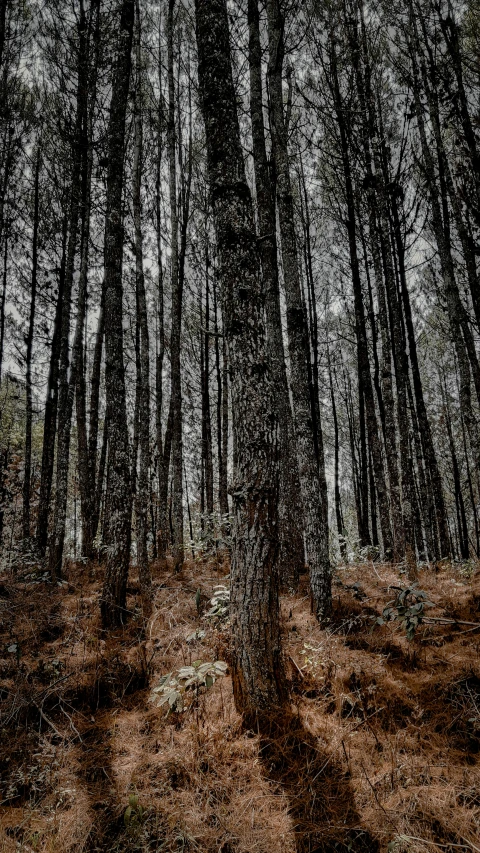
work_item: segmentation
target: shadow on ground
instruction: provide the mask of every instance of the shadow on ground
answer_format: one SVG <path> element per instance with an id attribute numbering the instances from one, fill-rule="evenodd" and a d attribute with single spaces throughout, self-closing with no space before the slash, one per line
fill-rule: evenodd
<path id="1" fill-rule="evenodd" d="M 317 739 L 305 728 L 298 716 L 288 716 L 269 724 L 268 733 L 261 738 L 260 753 L 267 779 L 281 786 L 288 800 L 294 833 L 297 853 L 339 853 L 344 850 L 356 853 L 379 853 L 378 843 L 362 825 L 356 809 L 348 774 L 335 758 L 319 748 Z"/>

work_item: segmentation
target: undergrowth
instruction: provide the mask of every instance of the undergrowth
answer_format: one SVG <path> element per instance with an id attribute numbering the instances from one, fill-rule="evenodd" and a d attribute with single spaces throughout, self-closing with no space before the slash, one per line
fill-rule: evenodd
<path id="1" fill-rule="evenodd" d="M 98 597 L 102 581 L 102 567 L 70 566 L 68 583 L 56 588 L 37 578 L 3 576 L 0 581 L 0 852 L 113 853 L 199 851 L 210 853 L 330 853 L 337 851 L 414 853 L 480 851 L 480 673 L 478 662 L 480 631 L 460 623 L 480 621 L 480 581 L 477 567 L 444 567 L 440 573 L 424 570 L 418 584 L 433 605 L 408 639 L 398 619 L 373 628 L 403 580 L 393 568 L 371 562 L 340 569 L 334 587 L 334 610 L 327 629 L 322 631 L 311 614 L 306 577 L 297 595 L 282 597 L 282 630 L 293 705 L 287 716 L 273 721 L 268 737 L 243 728 L 233 706 L 229 674 L 222 675 L 230 659 L 228 618 L 211 615 L 211 599 L 228 585 L 228 566 L 198 561 L 176 576 L 167 568 L 154 567 L 155 603 L 152 618 L 143 623 L 135 578 L 128 587 L 129 624 L 121 630 L 105 636 L 98 625 Z M 189 701 L 158 706 L 149 699 L 167 672 L 195 679 L 186 689 Z M 214 661 L 223 661 L 220 678 L 209 673 Z M 452 619 L 451 625 L 433 619 Z"/>

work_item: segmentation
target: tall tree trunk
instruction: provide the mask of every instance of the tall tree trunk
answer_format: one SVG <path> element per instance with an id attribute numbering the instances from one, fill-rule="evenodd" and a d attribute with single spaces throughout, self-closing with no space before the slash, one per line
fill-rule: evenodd
<path id="1" fill-rule="evenodd" d="M 144 608 L 144 614 L 147 615 L 151 607 L 151 579 L 147 546 L 149 490 L 150 440 L 150 373 L 149 334 L 143 256 L 142 205 L 141 192 L 143 157 L 143 107 L 142 88 L 144 84 L 142 67 L 140 2 L 136 0 L 136 14 L 137 18 L 135 46 L 136 52 L 135 130 L 133 177 L 133 197 L 135 240 L 137 325 L 140 333 L 140 350 L 139 429 L 139 472 L 135 502 L 136 518 L 137 560 L 140 585 Z"/>
<path id="2" fill-rule="evenodd" d="M 161 214 L 161 177 L 163 144 L 162 133 L 164 122 L 164 112 L 162 82 L 162 57 L 160 48 L 161 38 L 161 14 L 159 20 L 158 82 L 160 93 L 159 97 L 156 168 L 155 203 L 157 247 L 158 279 L 157 308 L 157 331 L 155 375 L 156 404 L 155 415 L 158 485 L 157 555 L 160 561 L 164 562 L 166 558 L 168 535 L 168 480 L 170 463 L 171 441 L 171 429 L 167 426 L 164 442 L 162 432 L 163 394 L 163 371 L 165 352 L 163 254 L 162 249 Z"/>
<path id="3" fill-rule="evenodd" d="M 122 0 L 113 78 L 109 120 L 107 136 L 108 156 L 106 212 L 105 223 L 105 338 L 106 358 L 105 377 L 108 433 L 107 500 L 105 534 L 107 549 L 107 564 L 101 604 L 102 621 L 104 628 L 116 627 L 124 621 L 131 538 L 131 511 L 130 456 L 127 420 L 123 342 L 123 286 L 122 277 L 123 255 L 123 220 L 122 199 L 124 180 L 124 154 L 127 108 L 130 78 L 134 19 L 134 0 Z"/>
<path id="4" fill-rule="evenodd" d="M 267 156 L 263 112 L 263 95 L 258 0 L 249 0 L 248 9 L 249 33 L 250 111 L 252 126 L 253 149 L 260 252 L 263 278 L 266 290 L 267 337 L 273 378 L 275 382 L 280 434 L 280 468 L 279 535 L 280 539 L 279 572 L 282 583 L 293 590 L 298 584 L 298 575 L 304 564 L 303 524 L 298 499 L 300 487 L 293 420 L 287 378 L 280 308 L 280 294 L 277 259 L 275 192 Z"/>
<path id="5" fill-rule="evenodd" d="M 458 530 L 460 559 L 469 559 L 468 529 L 463 496 L 461 485 L 460 472 L 454 441 L 446 387 L 442 387 L 442 392 L 445 418 L 451 458 L 454 487 L 455 502 L 456 506 Z"/>
<path id="6" fill-rule="evenodd" d="M 33 409 L 32 388 L 32 360 L 35 318 L 37 291 L 38 259 L 39 206 L 39 184 L 41 164 L 41 152 L 38 143 L 35 161 L 34 183 L 33 218 L 32 251 L 32 265 L 30 287 L 30 302 L 29 321 L 26 339 L 26 415 L 25 438 L 24 468 L 22 529 L 24 542 L 28 543 L 30 539 L 31 525 L 30 507 L 31 489 L 32 424 Z"/>
<path id="7" fill-rule="evenodd" d="M 390 327 L 389 300 L 392 289 L 392 268 L 388 242 L 388 203 L 382 179 L 378 144 L 371 143 L 379 137 L 371 81 L 371 72 L 363 20 L 362 0 L 354 0 L 349 17 L 345 22 L 361 112 L 361 132 L 365 165 L 364 184 L 367 202 L 370 244 L 379 311 L 379 318 L 382 340 L 382 395 L 384 406 L 384 422 L 385 454 L 388 472 L 393 536 L 393 560 L 398 561 L 403 559 L 406 544 L 399 471 L 393 381 L 393 366 L 394 350 L 392 337 L 394 333 Z M 358 16 L 361 25 L 359 30 Z"/>
<path id="8" fill-rule="evenodd" d="M 87 25 L 83 0 L 81 0 L 78 27 L 79 42 L 77 59 L 78 75 L 76 98 L 76 111 L 75 134 L 72 153 L 71 194 L 69 218 L 69 234 L 67 248 L 64 291 L 62 303 L 62 317 L 59 362 L 59 387 L 58 408 L 56 481 L 54 519 L 49 552 L 49 568 L 53 580 L 61 575 L 66 523 L 71 423 L 77 364 L 73 364 L 73 358 L 69 377 L 70 356 L 70 326 L 72 293 L 78 237 L 78 230 L 82 197 L 82 168 L 86 169 L 86 139 L 88 76 L 87 48 L 88 50 Z M 77 319 L 77 331 L 80 326 Z M 80 293 L 79 302 L 83 299 Z"/>
<path id="9" fill-rule="evenodd" d="M 471 399 L 471 383 L 469 355 L 464 337 L 465 329 L 461 322 L 465 310 L 461 302 L 457 285 L 448 229 L 448 205 L 446 201 L 446 189 L 440 194 L 437 182 L 434 160 L 427 136 L 425 122 L 424 110 L 421 98 L 420 77 L 417 58 L 420 53 L 416 23 L 411 11 L 409 32 L 407 33 L 412 71 L 412 86 L 415 110 L 423 158 L 423 169 L 429 191 L 432 227 L 437 245 L 452 339 L 457 357 L 460 381 L 460 397 L 470 442 L 475 456 L 475 465 L 478 470 L 480 463 L 480 448 L 477 422 L 473 411 Z M 441 177 L 442 173 L 441 167 L 439 171 Z"/>
<path id="10" fill-rule="evenodd" d="M 183 565 L 184 556 L 183 509 L 183 439 L 181 373 L 180 351 L 181 347 L 182 298 L 181 279 L 179 273 L 177 174 L 175 112 L 174 58 L 173 50 L 174 18 L 175 0 L 169 0 L 167 23 L 168 108 L 167 142 L 169 165 L 169 180 L 171 235 L 172 324 L 171 329 L 171 405 L 173 422 L 172 427 L 172 513 L 174 535 L 173 550 L 174 571 L 180 571 Z"/>
<path id="11" fill-rule="evenodd" d="M 355 329 L 357 344 L 357 360 L 359 391 L 359 399 L 364 401 L 364 412 L 368 435 L 368 443 L 371 455 L 379 506 L 380 522 L 384 556 L 387 560 L 392 558 L 392 532 L 390 520 L 389 503 L 382 452 L 381 437 L 379 432 L 370 367 L 362 290 L 357 247 L 355 199 L 350 158 L 349 143 L 338 77 L 336 43 L 331 32 L 331 71 L 335 110 L 339 129 L 347 211 L 347 227 L 350 263 L 354 295 Z"/>
<path id="12" fill-rule="evenodd" d="M 4 348 L 5 336 L 5 311 L 7 287 L 8 261 L 8 250 L 9 244 L 8 235 L 5 228 L 3 238 L 4 242 L 3 251 L 2 276 L 2 294 L 0 300 L 0 386 L 2 381 Z"/>
<path id="13" fill-rule="evenodd" d="M 265 308 L 251 197 L 245 174 L 231 64 L 226 0 L 195 0 L 201 104 L 206 128 L 208 174 L 217 238 L 220 280 L 222 288 L 224 327 L 228 349 L 232 402 L 234 450 L 234 472 L 232 489 L 234 524 L 232 564 L 232 594 L 233 684 L 236 707 L 251 724 L 264 713 L 284 705 L 287 694 L 280 642 L 277 557 L 277 523 L 278 473 L 276 459 L 276 419 L 271 372 L 268 365 L 264 313 Z"/>
<path id="14" fill-rule="evenodd" d="M 222 466 L 219 472 L 220 486 L 220 493 L 219 497 L 221 514 L 225 519 L 230 513 L 228 497 L 228 455 L 229 433 L 229 391 L 228 368 L 228 356 L 225 332 L 225 321 L 223 317 L 222 361 Z M 227 532 L 229 525 L 227 520 L 224 525 Z"/>
<path id="15" fill-rule="evenodd" d="M 416 414 L 418 421 L 418 430 L 424 456 L 426 472 L 431 485 L 428 491 L 428 506 L 424 508 L 430 521 L 435 549 L 433 556 L 434 560 L 449 557 L 450 540 L 449 536 L 443 486 L 434 445 L 431 427 L 425 403 L 418 359 L 416 339 L 413 324 L 411 306 L 405 271 L 405 249 L 397 203 L 396 196 L 392 193 L 391 205 L 395 243 L 397 248 L 397 254 L 399 265 L 401 292 L 407 339 L 415 402 Z M 436 544 L 438 534 L 438 549 Z"/>
<path id="16" fill-rule="evenodd" d="M 337 528 L 341 556 L 344 562 L 347 562 L 347 552 L 341 502 L 339 473 L 340 463 L 340 453 L 339 430 L 336 402 L 333 383 L 333 376 L 328 339 L 327 340 L 327 361 L 332 409 L 332 414 L 334 430 L 334 497 Z"/>
<path id="17" fill-rule="evenodd" d="M 77 430 L 78 474 L 81 508 L 82 542 L 82 556 L 88 560 L 93 557 L 93 541 L 96 534 L 95 485 L 97 454 L 98 416 L 98 401 L 103 333 L 103 293 L 101 298 L 99 325 L 101 329 L 100 353 L 98 353 L 99 342 L 97 333 L 94 349 L 91 383 L 90 416 L 89 431 L 87 435 L 87 398 L 86 379 L 87 363 L 82 342 L 87 324 L 88 275 L 89 263 L 91 204 L 91 186 L 93 163 L 93 128 L 96 100 L 100 39 L 100 0 L 95 0 L 90 10 L 89 29 L 93 29 L 94 57 L 91 74 L 91 89 L 86 107 L 86 133 L 84 158 L 82 174 L 83 182 L 81 248 L 81 255 L 77 317 L 76 368 L 74 372 L 76 384 L 75 390 Z"/>
<path id="18" fill-rule="evenodd" d="M 220 354 L 220 336 L 223 337 L 219 330 L 218 313 L 217 280 L 216 270 L 214 270 L 212 281 L 213 288 L 214 308 L 215 338 L 215 359 L 217 390 L 217 411 L 216 415 L 217 425 L 217 448 L 218 470 L 218 503 L 221 516 L 228 515 L 228 497 L 227 488 L 226 465 L 227 460 L 224 448 L 224 431 L 223 411 L 225 402 L 224 398 L 223 375 Z M 228 417 L 228 396 L 227 398 L 227 419 Z M 227 432 L 228 430 L 228 419 L 227 421 Z"/>
<path id="19" fill-rule="evenodd" d="M 48 523 L 51 492 L 54 468 L 54 458 L 57 421 L 59 362 L 66 264 L 67 235 L 68 227 L 68 216 L 65 212 L 62 228 L 62 251 L 58 283 L 58 291 L 50 356 L 44 419 L 39 505 L 37 519 L 36 538 L 37 552 L 42 559 L 45 555 L 48 539 Z"/>
<path id="20" fill-rule="evenodd" d="M 459 28 L 452 11 L 450 2 L 448 6 L 449 10 L 446 17 L 442 16 L 440 4 L 438 6 L 438 10 L 440 25 L 453 69 L 457 85 L 457 97 L 452 97 L 452 107 L 459 116 L 470 159 L 473 182 L 473 204 L 471 205 L 472 211 L 478 225 L 480 225 L 480 155 L 478 149 L 477 140 L 472 119 L 470 113 L 468 98 L 465 88 Z"/>
<path id="21" fill-rule="evenodd" d="M 282 72 L 284 53 L 283 31 L 284 23 L 278 0 L 267 0 L 269 47 L 268 79 L 269 85 L 270 126 L 276 182 L 276 192 L 280 226 L 289 346 L 292 393 L 298 462 L 303 508 L 306 554 L 306 561 L 309 567 L 313 606 L 319 619 L 328 616 L 331 606 L 331 570 L 329 552 L 327 496 L 320 470 L 315 438 L 315 412 L 312 406 L 308 377 L 309 351 L 307 320 L 302 298 L 299 270 L 286 128 L 283 103 Z"/>
<path id="22" fill-rule="evenodd" d="M 205 234 L 206 245 L 205 262 L 206 279 L 205 284 L 205 309 L 203 343 L 203 370 L 202 419 L 205 432 L 204 439 L 204 456 L 205 484 L 207 523 L 210 540 L 207 547 L 211 547 L 211 543 L 214 502 L 212 430 L 211 419 L 210 384 L 210 294 L 209 275 L 210 263 L 208 241 L 208 235 Z"/>

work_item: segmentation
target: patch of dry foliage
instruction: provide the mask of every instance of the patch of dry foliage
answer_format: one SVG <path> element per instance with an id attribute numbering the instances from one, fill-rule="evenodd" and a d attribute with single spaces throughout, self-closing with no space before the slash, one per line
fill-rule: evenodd
<path id="1" fill-rule="evenodd" d="M 84 853 L 126 851 L 202 851 L 209 853 L 333 853 L 337 851 L 395 851 L 401 853 L 480 851 L 480 703 L 479 632 L 463 625 L 423 624 L 409 643 L 397 623 L 374 628 L 374 620 L 393 596 L 389 587 L 403 582 L 391 567 L 368 564 L 338 570 L 334 612 L 329 628 L 322 630 L 311 615 L 307 589 L 282 599 L 285 654 L 292 685 L 292 711 L 285 719 L 273 721 L 269 737 L 243 730 L 233 705 L 230 678 L 220 678 L 206 694 L 200 694 L 185 713 L 169 713 L 150 702 L 151 690 L 163 675 L 195 660 L 229 660 L 228 626 L 204 618 L 205 604 L 225 571 L 209 563 L 188 564 L 181 576 L 156 568 L 154 616 L 144 625 L 134 583 L 129 589 L 130 622 L 122 631 L 103 636 L 97 619 L 102 570 L 71 566 L 68 585 L 54 587 L 17 578 L 0 578 L 0 852 Z M 425 569 L 419 583 L 436 605 L 427 615 L 478 623 L 480 619 L 480 573 L 465 577 L 459 568 L 447 566 L 437 573 Z M 205 633 L 192 638 L 196 628 Z"/>

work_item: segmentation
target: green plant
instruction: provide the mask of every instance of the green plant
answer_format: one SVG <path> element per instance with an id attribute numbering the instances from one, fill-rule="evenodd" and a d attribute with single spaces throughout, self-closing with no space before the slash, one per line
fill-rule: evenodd
<path id="1" fill-rule="evenodd" d="M 402 626 L 406 632 L 407 639 L 412 640 L 419 625 L 422 624 L 425 614 L 425 608 L 434 606 L 432 602 L 428 599 L 427 593 L 417 587 L 419 585 L 415 582 L 406 588 L 398 587 L 390 587 L 397 590 L 396 597 L 386 605 L 382 612 L 382 616 L 375 619 L 375 624 L 382 625 L 390 621 L 400 621 Z"/>
<path id="2" fill-rule="evenodd" d="M 160 679 L 160 683 L 152 692 L 151 700 L 159 707 L 168 704 L 170 711 L 180 712 L 188 709 L 187 698 L 190 692 L 191 697 L 198 696 L 200 689 L 209 690 L 213 685 L 218 677 L 222 677 L 226 674 L 228 666 L 224 661 L 204 662 L 197 660 L 192 665 L 181 667 L 178 671 L 169 673 Z"/>
<path id="3" fill-rule="evenodd" d="M 124 823 L 128 831 L 132 833 L 136 832 L 143 822 L 144 818 L 144 809 L 139 803 L 139 796 L 135 793 L 131 793 L 129 796 L 129 804 L 125 810 L 124 815 Z"/>

